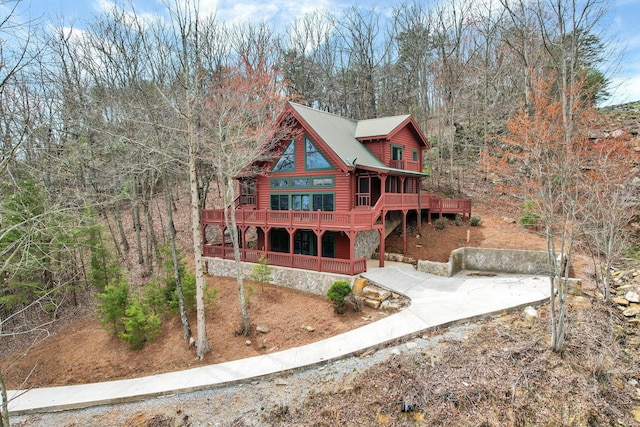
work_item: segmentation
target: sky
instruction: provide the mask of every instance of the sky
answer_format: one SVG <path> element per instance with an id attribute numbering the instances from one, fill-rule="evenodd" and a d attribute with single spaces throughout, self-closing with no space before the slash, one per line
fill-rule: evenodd
<path id="1" fill-rule="evenodd" d="M 611 98 L 603 105 L 640 101 L 640 0 L 604 0 L 611 10 L 601 24 L 604 31 L 611 36 L 613 40 L 623 53 L 621 57 L 611 58 L 617 67 L 604 65 L 606 74 L 611 80 Z M 380 0 L 350 1 L 337 0 L 200 0 L 200 12 L 216 12 L 218 18 L 226 22 L 249 20 L 257 21 L 269 20 L 280 25 L 285 25 L 295 18 L 318 9 L 327 9 L 335 12 L 354 4 L 365 7 L 374 6 L 382 11 L 388 10 L 400 1 Z M 94 15 L 98 14 L 112 2 L 108 0 L 20 0 L 19 9 L 25 19 L 25 15 L 34 18 L 43 17 L 56 23 L 81 28 Z M 133 0 L 138 13 L 157 13 L 163 9 L 162 0 Z M 122 4 L 123 0 L 117 0 L 118 4 Z M 3 12 L 0 8 L 0 17 Z"/>

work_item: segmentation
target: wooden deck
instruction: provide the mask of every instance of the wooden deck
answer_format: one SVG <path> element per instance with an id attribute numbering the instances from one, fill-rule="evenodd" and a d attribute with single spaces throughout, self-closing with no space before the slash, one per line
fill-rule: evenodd
<path id="1" fill-rule="evenodd" d="M 237 226 L 243 229 L 242 234 L 249 227 L 259 227 L 266 231 L 275 228 L 283 228 L 294 234 L 296 230 L 331 231 L 343 231 L 352 235 L 348 239 L 353 239 L 353 232 L 378 229 L 382 228 L 382 217 L 386 212 L 395 211 L 426 210 L 432 215 L 457 214 L 466 219 L 471 217 L 471 199 L 444 199 L 432 194 L 391 194 L 387 193 L 379 198 L 375 206 L 360 206 L 350 211 L 314 211 L 254 209 L 252 204 L 245 204 L 235 209 Z M 265 256 L 271 265 L 350 275 L 355 275 L 366 271 L 366 258 L 355 259 L 331 258 L 270 251 L 255 250 L 242 247 L 240 251 L 242 261 L 257 263 L 261 255 Z M 204 243 L 203 252 L 205 256 L 229 259 L 234 259 L 233 249 L 228 245 Z M 202 226 L 214 225 L 222 228 L 226 227 L 223 209 L 207 209 L 201 211 Z M 351 244 L 353 253 L 353 240 Z"/>
<path id="2" fill-rule="evenodd" d="M 268 228 L 292 228 L 318 230 L 322 229 L 340 231 L 358 231 L 374 229 L 382 211 L 407 210 L 414 210 L 419 208 L 441 216 L 445 214 L 460 214 L 464 219 L 471 218 L 471 199 L 445 199 L 433 194 L 384 194 L 373 207 L 359 207 L 350 211 L 309 211 L 287 210 L 272 210 L 268 209 L 260 210 L 240 207 L 236 209 L 236 222 L 238 226 L 252 226 Z M 225 225 L 224 209 L 207 209 L 201 211 L 201 218 L 203 226 L 210 225 Z"/>

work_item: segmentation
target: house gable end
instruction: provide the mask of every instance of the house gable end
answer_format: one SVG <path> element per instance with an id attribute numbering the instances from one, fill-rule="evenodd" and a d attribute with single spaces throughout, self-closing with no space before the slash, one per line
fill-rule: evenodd
<path id="1" fill-rule="evenodd" d="M 417 125 L 413 117 L 409 116 L 403 123 L 395 128 L 388 136 L 388 140 L 393 140 L 394 136 L 407 127 L 411 131 L 415 138 L 418 142 L 418 144 L 424 146 L 426 150 L 430 148 L 428 141 L 420 129 Z"/>
<path id="2" fill-rule="evenodd" d="M 352 168 L 351 159 L 345 159 L 335 151 L 336 144 L 343 145 L 344 138 L 348 138 L 349 129 L 344 122 L 349 120 L 331 114 L 315 110 L 310 108 L 295 104 L 289 103 L 284 111 L 289 111 L 293 116 L 300 127 L 303 134 L 308 137 L 318 150 L 323 153 L 326 160 L 335 168 L 343 172 L 349 172 Z M 327 135 L 326 129 L 331 129 L 335 134 Z M 335 139 L 340 139 L 339 143 Z"/>

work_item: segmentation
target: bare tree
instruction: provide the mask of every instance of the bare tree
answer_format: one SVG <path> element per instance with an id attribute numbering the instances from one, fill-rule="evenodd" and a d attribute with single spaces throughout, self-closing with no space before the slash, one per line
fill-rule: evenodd
<path id="1" fill-rule="evenodd" d="M 269 158 L 275 145 L 282 140 L 292 136 L 286 126 L 275 129 L 275 118 L 284 105 L 284 99 L 278 89 L 279 74 L 274 71 L 272 50 L 273 42 L 270 30 L 264 26 L 244 26 L 235 28 L 234 34 L 236 61 L 224 68 L 220 74 L 206 84 L 206 94 L 203 115 L 203 126 L 207 131 L 209 151 L 212 155 L 206 158 L 213 166 L 218 180 L 224 187 L 222 202 L 225 212 L 225 220 L 234 250 L 239 301 L 242 319 L 240 332 L 246 335 L 252 330 L 246 304 L 240 252 L 240 242 L 234 208 L 238 194 L 235 179 L 240 176 L 249 177 L 262 172 L 259 167 L 261 163 Z"/>
<path id="2" fill-rule="evenodd" d="M 24 142 L 26 137 L 20 126 L 14 127 L 12 119 L 16 113 L 11 107 L 18 94 L 14 85 L 17 74 L 26 67 L 37 53 L 30 51 L 31 30 L 31 26 L 16 22 L 17 8 L 20 2 L 16 0 L 5 1 L 0 2 L 2 6 L 6 5 L 8 12 L 0 21 L 0 115 L 3 119 L 0 134 L 0 174 L 5 171 L 9 163 Z M 14 48 L 5 46 L 5 38 L 14 40 L 17 44 Z"/>
<path id="3" fill-rule="evenodd" d="M 182 93 L 177 92 L 176 97 L 164 95 L 171 104 L 172 99 L 178 101 L 174 108 L 184 124 L 184 132 L 187 143 L 187 159 L 189 182 L 191 222 L 191 232 L 193 241 L 196 287 L 196 314 L 197 318 L 196 355 L 200 360 L 211 350 L 206 329 L 206 317 L 204 295 L 206 285 L 205 281 L 202 251 L 203 243 L 200 213 L 201 208 L 198 172 L 198 160 L 201 134 L 198 129 L 199 123 L 198 109 L 201 103 L 203 73 L 201 52 L 199 51 L 203 35 L 199 27 L 203 23 L 200 17 L 197 2 L 187 1 L 184 5 L 176 0 L 172 5 L 168 0 L 165 3 L 170 16 L 173 35 L 160 39 L 175 49 L 177 70 L 176 74 L 178 86 Z M 174 35 L 177 40 L 173 43 Z M 158 87 L 161 92 L 165 89 Z"/>
<path id="4" fill-rule="evenodd" d="M 629 233 L 627 228 L 636 214 L 640 203 L 638 187 L 634 182 L 632 174 L 634 158 L 634 153 L 626 139 L 620 138 L 603 138 L 602 140 L 593 142 L 591 149 L 591 163 L 585 173 L 589 178 L 587 187 L 583 191 L 584 218 L 583 222 L 584 232 L 584 248 L 591 253 L 594 263 L 596 277 L 602 286 L 602 293 L 605 300 L 610 299 L 613 265 L 629 247 Z"/>

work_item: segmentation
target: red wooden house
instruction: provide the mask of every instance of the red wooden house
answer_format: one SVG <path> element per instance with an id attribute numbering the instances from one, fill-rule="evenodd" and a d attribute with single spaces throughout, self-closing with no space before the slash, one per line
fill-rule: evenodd
<path id="1" fill-rule="evenodd" d="M 380 266 L 384 265 L 385 237 L 401 223 L 405 250 L 407 213 L 416 211 L 419 222 L 422 213 L 458 213 L 466 217 L 471 215 L 471 201 L 467 199 L 442 199 L 432 194 L 421 194 L 421 181 L 427 175 L 422 172 L 422 152 L 430 146 L 412 116 L 405 115 L 364 120 L 352 120 L 289 102 L 279 118 L 295 123 L 297 137 L 292 140 L 281 141 L 274 160 L 267 165 L 266 173 L 260 176 L 238 177 L 241 194 L 236 203 L 236 217 L 241 239 L 241 256 L 244 261 L 256 262 L 263 253 L 273 265 L 352 275 L 366 271 L 366 257 L 378 248 Z M 233 259 L 233 249 L 228 245 L 223 231 L 219 243 L 205 241 L 203 252 L 205 256 Z M 203 235 L 210 225 L 225 229 L 224 212 L 221 208 L 202 210 Z M 253 236 L 254 242 L 249 245 L 248 236 Z"/>

